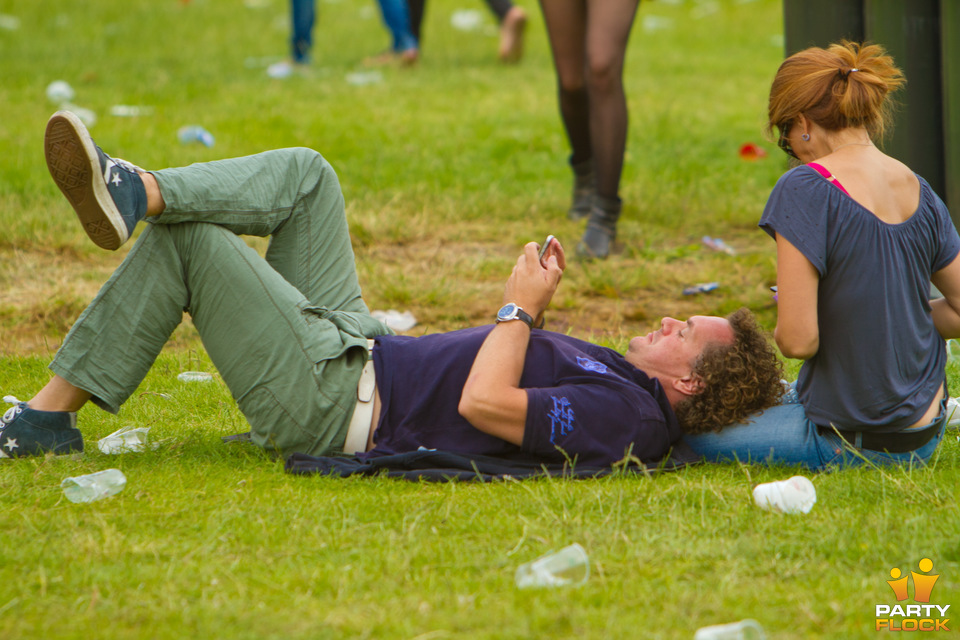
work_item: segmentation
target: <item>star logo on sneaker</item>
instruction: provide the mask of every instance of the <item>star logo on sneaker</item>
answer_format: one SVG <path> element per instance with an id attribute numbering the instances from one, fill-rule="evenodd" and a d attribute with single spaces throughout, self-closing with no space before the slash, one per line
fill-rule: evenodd
<path id="1" fill-rule="evenodd" d="M 115 172 L 112 179 L 111 176 L 111 169 L 120 165 L 112 159 L 108 158 L 104 168 L 104 181 L 108 183 L 113 182 L 115 186 L 122 182 L 119 172 Z"/>
<path id="2" fill-rule="evenodd" d="M 6 444 L 2 445 L 11 452 L 16 448 L 20 448 L 15 438 L 7 438 Z"/>

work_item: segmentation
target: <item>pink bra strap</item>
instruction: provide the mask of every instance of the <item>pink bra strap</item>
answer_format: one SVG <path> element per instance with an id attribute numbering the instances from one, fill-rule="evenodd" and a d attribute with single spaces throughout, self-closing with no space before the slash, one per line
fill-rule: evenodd
<path id="1" fill-rule="evenodd" d="M 849 194 L 843 186 L 826 168 L 819 164 L 814 162 L 811 162 L 806 165 L 815 170 L 823 177 L 849 196 Z"/>

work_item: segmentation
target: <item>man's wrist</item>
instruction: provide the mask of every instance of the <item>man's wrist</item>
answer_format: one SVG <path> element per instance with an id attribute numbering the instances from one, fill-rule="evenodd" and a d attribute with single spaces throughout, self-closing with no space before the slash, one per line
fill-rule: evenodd
<path id="1" fill-rule="evenodd" d="M 515 303 L 505 303 L 497 313 L 496 322 L 499 323 L 517 320 L 521 321 L 532 329 L 535 328 L 542 328 L 544 324 L 542 313 L 538 313 L 538 316 L 541 316 L 541 322 L 535 327 L 534 322 L 534 317 L 529 314 L 521 307 Z"/>

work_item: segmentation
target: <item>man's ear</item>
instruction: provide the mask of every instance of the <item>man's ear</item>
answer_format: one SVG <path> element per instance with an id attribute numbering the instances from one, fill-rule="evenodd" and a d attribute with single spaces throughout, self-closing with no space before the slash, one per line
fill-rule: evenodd
<path id="1" fill-rule="evenodd" d="M 703 380 L 692 372 L 684 377 L 673 380 L 673 387 L 683 395 L 691 396 L 696 395 L 702 392 L 704 388 Z"/>

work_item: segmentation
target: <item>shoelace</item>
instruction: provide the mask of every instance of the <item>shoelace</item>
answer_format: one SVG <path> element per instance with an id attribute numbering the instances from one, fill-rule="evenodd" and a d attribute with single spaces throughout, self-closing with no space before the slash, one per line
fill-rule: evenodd
<path id="1" fill-rule="evenodd" d="M 112 157 L 107 154 L 97 145 L 97 149 L 107 158 L 114 163 L 117 167 L 130 173 L 145 173 L 145 170 L 134 164 L 121 158 Z"/>
<path id="2" fill-rule="evenodd" d="M 22 412 L 22 408 L 18 399 L 13 396 L 4 396 L 3 401 L 10 404 L 14 404 L 14 406 L 8 409 L 0 419 L 0 423 L 4 426 L 0 427 L 0 431 L 4 427 L 10 424 L 17 415 Z"/>

